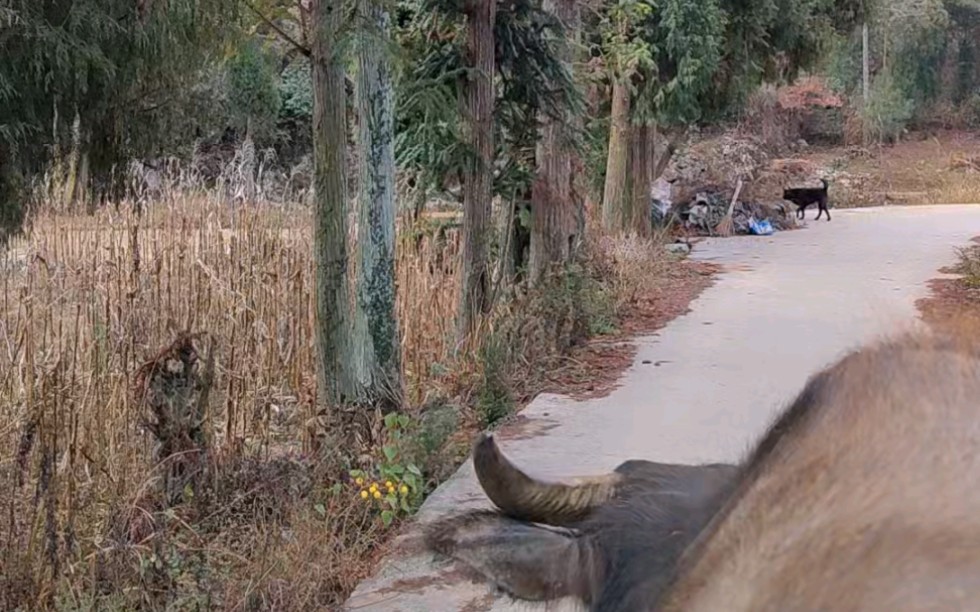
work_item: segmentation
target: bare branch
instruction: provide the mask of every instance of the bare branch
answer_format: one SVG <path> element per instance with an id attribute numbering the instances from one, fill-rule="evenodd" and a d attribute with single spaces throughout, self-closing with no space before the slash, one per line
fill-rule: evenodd
<path id="1" fill-rule="evenodd" d="M 263 14 L 253 3 L 248 0 L 243 0 L 245 5 L 264 23 L 272 29 L 285 41 L 290 44 L 307 58 L 311 58 L 311 52 L 309 48 L 303 45 L 288 34 L 273 21 Z"/>

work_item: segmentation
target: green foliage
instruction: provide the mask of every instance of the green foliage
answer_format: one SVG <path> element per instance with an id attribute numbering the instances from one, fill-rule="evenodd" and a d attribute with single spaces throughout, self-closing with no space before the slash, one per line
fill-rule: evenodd
<path id="1" fill-rule="evenodd" d="M 396 39 L 404 52 L 397 92 L 396 158 L 401 169 L 413 175 L 418 186 L 427 191 L 444 192 L 444 187 L 458 180 L 464 166 L 472 156 L 463 136 L 463 121 L 459 111 L 460 86 L 467 73 L 462 54 L 465 32 L 462 5 L 438 0 L 409 0 L 400 4 Z M 559 60 L 556 45 L 564 35 L 561 24 L 543 10 L 537 0 L 521 0 L 499 5 L 494 27 L 497 79 L 495 107 L 495 125 L 497 168 L 494 185 L 495 193 L 507 196 L 529 190 L 533 169 L 533 151 L 536 140 L 539 112 L 562 119 L 577 111 L 581 104 L 570 73 Z"/>
<path id="2" fill-rule="evenodd" d="M 694 3 L 683 0 L 616 0 L 604 6 L 594 26 L 604 62 L 611 78 L 625 80 L 635 86 L 633 112 L 634 119 L 639 122 L 684 123 L 695 121 L 701 117 L 700 98 L 709 88 L 719 64 L 725 16 L 716 0 Z"/>
<path id="3" fill-rule="evenodd" d="M 701 102 L 704 94 L 708 91 L 721 59 L 721 46 L 727 17 L 716 0 L 693 3 L 683 0 L 664 0 L 656 5 L 659 20 L 646 26 L 654 36 L 650 39 L 656 52 L 655 58 L 657 69 L 654 77 L 659 79 L 652 91 L 651 98 L 656 116 L 662 123 L 687 123 L 699 120 L 702 115 Z"/>
<path id="4" fill-rule="evenodd" d="M 892 77 L 890 73 L 886 72 L 873 81 L 871 100 L 863 109 L 863 117 L 869 137 L 877 141 L 890 142 L 896 140 L 905 129 L 915 113 L 915 101 L 903 91 L 898 82 Z"/>
<path id="5" fill-rule="evenodd" d="M 848 36 L 836 36 L 830 40 L 825 61 L 825 69 L 830 87 L 839 93 L 851 93 L 858 90 L 862 84 L 862 46 L 861 35 L 859 31 L 855 31 Z"/>
<path id="6" fill-rule="evenodd" d="M 940 91 L 941 70 L 947 46 L 949 22 L 946 13 L 939 4 L 933 10 L 923 13 L 916 19 L 895 19 L 892 23 L 893 28 L 890 38 L 894 39 L 892 50 L 894 57 L 893 63 L 888 67 L 896 81 L 895 86 L 915 102 L 917 107 L 936 98 Z"/>
<path id="7" fill-rule="evenodd" d="M 311 119 L 313 111 L 313 96 L 312 81 L 309 61 L 305 57 L 292 61 L 282 73 L 280 86 L 281 104 L 281 116 L 285 118 L 307 121 Z"/>
<path id="8" fill-rule="evenodd" d="M 648 3 L 637 0 L 616 0 L 606 5 L 600 16 L 597 29 L 606 63 L 613 79 L 629 79 L 642 70 L 651 70 L 655 66 L 652 45 L 645 39 L 642 27 L 645 20 L 649 18 L 654 8 Z"/>
<path id="9" fill-rule="evenodd" d="M 685 0 L 615 0 L 605 6 L 589 24 L 595 46 L 600 49 L 607 69 L 613 78 L 629 78 L 636 87 L 633 114 L 635 121 L 682 125 L 721 118 L 742 107 L 748 96 L 765 80 L 793 79 L 800 69 L 812 67 L 821 58 L 831 27 L 853 22 L 862 9 L 843 1 L 819 0 L 712 0 L 696 3 Z"/>
<path id="10" fill-rule="evenodd" d="M 228 25 L 234 22 L 237 3 L 232 0 L 179 0 L 139 3 L 128 0 L 8 0 L 3 11 L 0 45 L 0 141 L 21 172 L 38 173 L 49 160 L 54 145 L 67 145 L 75 112 L 81 117 L 83 140 L 90 153 L 91 169 L 96 177 L 106 177 L 113 166 L 131 155 L 149 154 L 166 142 L 193 133 L 180 102 L 198 81 L 200 70 L 212 60 L 224 41 Z"/>
<path id="11" fill-rule="evenodd" d="M 16 165 L 11 158 L 10 149 L 0 141 L 0 247 L 4 246 L 9 238 L 21 228 L 26 212 L 25 193 L 23 175 L 16 169 Z"/>
<path id="12" fill-rule="evenodd" d="M 980 25 L 980 3 L 975 0 L 896 0 L 892 2 L 869 2 L 866 7 L 871 34 L 870 47 L 872 67 L 880 71 L 872 88 L 873 103 L 862 112 L 868 122 L 868 135 L 874 138 L 893 139 L 914 117 L 925 117 L 936 102 L 966 105 L 977 84 L 976 39 Z M 862 74 L 862 47 L 861 32 L 857 29 L 832 36 L 825 65 L 832 87 L 838 91 L 852 94 L 860 89 Z M 945 69 L 951 65 L 952 73 Z"/>
<path id="13" fill-rule="evenodd" d="M 953 270 L 955 274 L 961 275 L 963 283 L 972 289 L 980 288 L 980 247 L 972 246 L 962 248 L 956 248 L 958 261 Z"/>
<path id="14" fill-rule="evenodd" d="M 725 26 L 721 59 L 706 101 L 706 118 L 720 118 L 742 108 L 748 97 L 764 81 L 772 82 L 791 81 L 797 76 L 800 70 L 813 68 L 826 54 L 826 42 L 833 39 L 830 33 L 836 29 L 850 33 L 863 12 L 860 1 L 830 0 L 722 0 L 721 7 L 725 17 Z"/>
<path id="15" fill-rule="evenodd" d="M 872 64 L 881 67 L 871 94 L 876 98 L 864 113 L 869 122 L 869 136 L 890 139 L 914 117 L 924 117 L 936 102 L 966 104 L 976 84 L 975 40 L 980 22 L 980 3 L 970 0 L 897 0 L 893 2 L 870 3 L 871 45 Z M 859 33 L 854 32 L 847 39 L 839 38 L 834 46 L 828 66 L 833 85 L 840 90 L 853 91 L 860 85 L 861 42 Z M 946 70 L 950 65 L 953 73 Z"/>
<path id="16" fill-rule="evenodd" d="M 276 58 L 257 40 L 252 39 L 245 42 L 235 55 L 227 62 L 228 95 L 233 116 L 237 121 L 238 127 L 244 129 L 251 127 L 254 131 L 253 137 L 257 140 L 269 137 L 276 124 L 282 102 L 279 89 L 279 79 L 274 63 Z"/>
<path id="17" fill-rule="evenodd" d="M 514 400 L 511 393 L 511 387 L 508 381 L 507 372 L 509 354 L 506 333 L 494 332 L 487 337 L 479 351 L 479 360 L 481 367 L 481 383 L 477 391 L 476 408 L 482 426 L 487 427 L 492 426 L 510 414 L 514 408 Z"/>
<path id="18" fill-rule="evenodd" d="M 456 410 L 450 405 L 436 405 L 426 410 L 420 420 L 417 437 L 421 452 L 427 458 L 438 453 L 458 427 L 458 416 Z"/>
<path id="19" fill-rule="evenodd" d="M 617 328 L 617 320 L 612 290 L 580 263 L 571 263 L 554 281 L 545 291 L 542 311 L 555 313 L 555 318 L 563 318 L 568 332 L 564 342 L 571 344 L 586 337 L 613 334 Z"/>
<path id="20" fill-rule="evenodd" d="M 952 98 L 954 103 L 961 104 L 967 100 L 977 89 L 977 65 L 976 42 L 971 38 L 963 38 L 960 42 L 957 54 L 956 67 L 956 79 Z"/>

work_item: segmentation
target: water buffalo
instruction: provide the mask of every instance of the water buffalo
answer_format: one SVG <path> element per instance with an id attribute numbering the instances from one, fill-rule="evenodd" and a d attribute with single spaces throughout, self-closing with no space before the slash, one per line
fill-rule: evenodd
<path id="1" fill-rule="evenodd" d="M 980 610 L 980 344 L 966 338 L 912 333 L 861 348 L 811 378 L 740 466 L 681 466 L 628 461 L 612 474 L 575 485 L 549 485 L 532 480 L 502 458 L 490 438 L 479 441 L 474 456 L 482 486 L 501 511 L 451 518 L 431 529 L 431 546 L 467 563 L 514 596 L 533 600 L 575 594 L 596 610 L 740 612 L 803 610 Z"/>

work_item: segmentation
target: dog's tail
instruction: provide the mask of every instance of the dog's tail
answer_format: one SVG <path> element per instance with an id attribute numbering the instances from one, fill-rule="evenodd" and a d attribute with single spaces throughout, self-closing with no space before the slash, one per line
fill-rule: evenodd
<path id="1" fill-rule="evenodd" d="M 823 186 L 823 190 L 826 191 L 828 190 L 829 186 L 828 182 L 823 178 L 820 178 L 820 182 L 821 182 Z"/>

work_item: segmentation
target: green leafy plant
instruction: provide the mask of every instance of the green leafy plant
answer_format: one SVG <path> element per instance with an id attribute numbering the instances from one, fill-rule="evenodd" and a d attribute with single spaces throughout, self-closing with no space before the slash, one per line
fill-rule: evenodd
<path id="1" fill-rule="evenodd" d="M 312 116 L 313 108 L 313 92 L 309 61 L 304 58 L 300 58 L 290 63 L 282 73 L 279 89 L 282 102 L 280 113 L 282 117 L 309 121 Z"/>
<path id="2" fill-rule="evenodd" d="M 263 137 L 268 137 L 273 129 L 282 103 L 279 91 L 279 84 L 272 54 L 257 40 L 250 40 L 245 43 L 237 54 L 228 62 L 227 71 L 229 94 L 233 113 L 240 124 L 247 129 L 251 129 Z"/>
<path id="3" fill-rule="evenodd" d="M 507 375 L 507 368 L 509 353 L 505 333 L 493 332 L 487 337 L 479 351 L 479 357 L 482 373 L 481 380 L 476 399 L 476 409 L 483 426 L 491 426 L 507 416 L 513 411 L 514 404 Z"/>
<path id="4" fill-rule="evenodd" d="M 358 496 L 367 503 L 372 504 L 386 527 L 390 526 L 396 518 L 413 514 L 421 503 L 424 491 L 424 475 L 413 459 L 412 454 L 415 445 L 411 433 L 414 424 L 409 416 L 399 413 L 390 413 L 383 418 L 388 441 L 381 449 L 382 457 L 373 470 L 351 470 L 350 475 L 359 491 Z"/>

